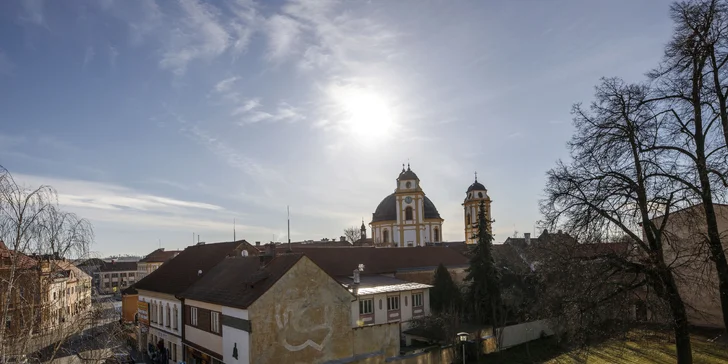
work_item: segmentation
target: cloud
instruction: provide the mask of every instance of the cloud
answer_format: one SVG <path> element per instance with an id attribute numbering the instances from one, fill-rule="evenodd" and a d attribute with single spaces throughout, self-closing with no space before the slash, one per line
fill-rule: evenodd
<path id="1" fill-rule="evenodd" d="M 180 4 L 183 12 L 183 16 L 178 27 L 173 29 L 171 39 L 159 63 L 162 68 L 172 70 L 175 74 L 180 75 L 185 73 L 188 62 L 197 59 L 211 59 L 223 53 L 228 47 L 231 41 L 230 36 L 220 22 L 218 9 L 213 6 L 201 3 L 195 0 L 181 0 Z"/>
<path id="2" fill-rule="evenodd" d="M 84 69 L 87 65 L 87 64 L 91 62 L 95 56 L 95 52 L 93 47 L 92 46 L 88 46 L 85 51 L 83 62 L 83 65 Z"/>
<path id="3" fill-rule="evenodd" d="M 221 93 L 228 92 L 236 81 L 240 78 L 235 76 L 223 80 L 217 83 L 214 87 L 214 91 L 218 93 Z"/>
<path id="4" fill-rule="evenodd" d="M 13 73 L 14 65 L 13 63 L 1 49 L 0 52 L 0 75 L 9 75 Z"/>
<path id="5" fill-rule="evenodd" d="M 118 50 L 113 46 L 109 45 L 108 48 L 109 62 L 110 66 L 112 69 L 116 67 L 116 61 L 119 54 Z"/>
<path id="6" fill-rule="evenodd" d="M 45 25 L 44 10 L 44 0 L 27 0 L 21 2 L 23 6 L 24 14 L 19 18 L 22 20 L 36 25 L 41 26 Z"/>
<path id="7" fill-rule="evenodd" d="M 255 110 L 260 104 L 258 100 L 248 100 L 250 101 L 235 111 L 234 114 L 242 114 L 241 124 L 250 124 L 262 122 L 294 122 L 306 119 L 299 109 L 285 102 L 280 102 L 275 110 L 270 112 L 259 110 Z"/>
<path id="8" fill-rule="evenodd" d="M 276 14 L 267 20 L 267 33 L 269 41 L 267 59 L 275 61 L 281 61 L 289 55 L 295 53 L 295 49 L 302 31 L 300 23 L 291 17 L 284 15 Z"/>
<path id="9" fill-rule="evenodd" d="M 260 99 L 261 98 L 252 98 L 254 99 L 249 99 L 244 102 L 243 105 L 235 109 L 231 114 L 231 116 L 234 116 L 244 114 L 249 112 L 252 110 L 261 106 Z"/>

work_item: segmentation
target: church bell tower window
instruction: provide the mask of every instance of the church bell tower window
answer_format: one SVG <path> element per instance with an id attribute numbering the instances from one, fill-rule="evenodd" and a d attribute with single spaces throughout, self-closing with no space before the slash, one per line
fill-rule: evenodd
<path id="1" fill-rule="evenodd" d="M 434 230 L 434 242 L 439 242 L 439 230 L 440 229 L 436 228 Z"/>
<path id="2" fill-rule="evenodd" d="M 413 208 L 408 206 L 405 210 L 405 220 L 409 221 L 413 220 Z"/>
<path id="3" fill-rule="evenodd" d="M 383 243 L 389 243 L 389 234 L 388 230 L 384 230 L 382 234 L 383 236 Z"/>

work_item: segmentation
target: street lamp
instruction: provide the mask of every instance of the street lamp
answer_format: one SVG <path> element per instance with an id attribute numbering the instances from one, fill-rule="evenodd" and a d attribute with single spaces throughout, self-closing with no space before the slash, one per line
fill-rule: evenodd
<path id="1" fill-rule="evenodd" d="M 463 350 L 463 364 L 465 364 L 465 342 L 468 341 L 469 335 L 469 334 L 465 332 L 461 332 L 457 334 L 458 338 L 461 343 Z"/>

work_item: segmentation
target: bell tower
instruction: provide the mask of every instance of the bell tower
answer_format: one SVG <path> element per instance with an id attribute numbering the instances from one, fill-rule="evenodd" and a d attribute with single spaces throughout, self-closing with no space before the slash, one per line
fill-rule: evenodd
<path id="1" fill-rule="evenodd" d="M 362 223 L 360 229 L 360 238 L 361 240 L 365 240 L 367 237 L 367 230 L 363 219 L 362 218 Z"/>
<path id="2" fill-rule="evenodd" d="M 467 190 L 465 199 L 462 205 L 464 206 L 464 220 L 465 240 L 467 244 L 474 244 L 478 242 L 476 237 L 478 230 L 478 218 L 479 208 L 481 201 L 484 203 L 486 220 L 487 220 L 487 231 L 492 234 L 491 217 L 491 200 L 484 185 L 478 182 L 476 172 L 474 181 Z"/>

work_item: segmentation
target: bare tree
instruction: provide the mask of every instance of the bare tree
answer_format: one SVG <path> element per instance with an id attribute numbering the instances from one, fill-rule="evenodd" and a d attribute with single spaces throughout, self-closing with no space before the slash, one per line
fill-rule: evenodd
<path id="1" fill-rule="evenodd" d="M 88 221 L 60 209 L 55 192 L 49 185 L 31 189 L 17 183 L 8 171 L 0 166 L 0 323 L 0 362 L 4 362 L 13 357 L 38 352 L 47 359 L 55 358 L 61 347 L 86 329 L 94 325 L 93 316 L 96 308 L 91 301 L 91 278 L 69 262 L 67 258 L 81 258 L 88 254 L 89 247 L 93 241 L 93 229 Z"/>
<path id="2" fill-rule="evenodd" d="M 355 243 L 361 239 L 361 232 L 359 228 L 353 226 L 348 228 L 344 229 L 344 235 L 346 239 L 350 244 L 354 244 Z"/>
<path id="3" fill-rule="evenodd" d="M 686 308 L 677 286 L 672 265 L 664 259 L 663 248 L 669 243 L 663 233 L 666 222 L 674 209 L 685 204 L 686 188 L 664 174 L 671 164 L 667 156 L 648 147 L 655 145 L 663 114 L 651 108 L 651 104 L 646 102 L 649 91 L 645 86 L 628 85 L 617 79 L 606 79 L 596 88 L 596 100 L 588 111 L 578 105 L 574 107 L 576 132 L 569 144 L 572 160 L 569 164 L 559 162 L 555 168 L 549 171 L 545 199 L 540 205 L 548 227 L 561 226 L 583 243 L 596 243 L 609 241 L 611 237 L 625 235 L 629 240 L 630 249 L 624 254 L 597 254 L 606 266 L 606 270 L 598 270 L 590 280 L 601 284 L 600 288 L 604 290 L 592 304 L 597 305 L 605 300 L 646 290 L 653 292 L 669 309 L 671 325 L 674 333 L 679 363 L 693 363 Z M 595 259 L 586 255 L 580 259 L 586 262 Z M 654 218 L 662 215 L 662 223 L 657 223 Z"/>
<path id="4" fill-rule="evenodd" d="M 648 151 L 658 151 L 674 162 L 667 164 L 669 170 L 664 171 L 664 176 L 684 186 L 689 194 L 690 200 L 702 204 L 706 232 L 704 241 L 716 268 L 724 325 L 728 328 L 728 261 L 723 250 L 715 209 L 715 199 L 723 197 L 727 181 L 726 146 L 728 139 L 728 110 L 726 105 L 725 64 L 728 59 L 728 29 L 728 7 L 724 1 L 710 0 L 704 1 L 675 3 L 671 8 L 671 15 L 676 26 L 672 39 L 666 46 L 663 63 L 649 74 L 654 84 L 652 108 L 661 110 L 664 114 L 656 139 L 656 143 L 646 147 Z"/>

